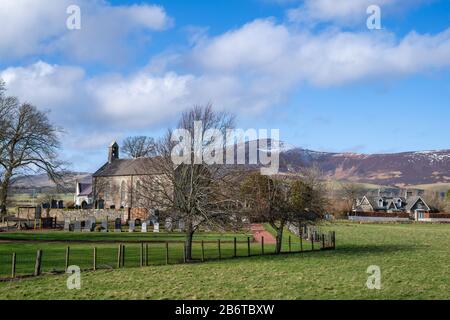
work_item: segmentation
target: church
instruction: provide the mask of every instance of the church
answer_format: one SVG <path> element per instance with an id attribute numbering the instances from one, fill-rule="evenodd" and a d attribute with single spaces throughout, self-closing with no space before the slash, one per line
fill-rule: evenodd
<path id="1" fill-rule="evenodd" d="M 148 219 L 149 215 L 148 209 L 144 208 L 139 197 L 139 190 L 141 183 L 141 179 L 145 176 L 154 175 L 158 175 L 152 163 L 156 159 L 148 158 L 124 159 L 120 159 L 119 152 L 119 145 L 114 140 L 108 148 L 108 161 L 92 175 L 92 190 L 93 204 L 96 209 L 122 209 L 126 211 L 128 220 L 132 220 L 139 219 L 144 220 Z"/>

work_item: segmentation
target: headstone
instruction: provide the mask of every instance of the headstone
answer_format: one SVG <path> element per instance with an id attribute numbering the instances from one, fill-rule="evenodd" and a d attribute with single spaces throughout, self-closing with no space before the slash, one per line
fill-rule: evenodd
<path id="1" fill-rule="evenodd" d="M 89 218 L 85 221 L 85 225 L 83 231 L 84 232 L 92 232 L 95 228 L 96 222 L 96 218 L 94 217 L 87 217 Z"/>
<path id="2" fill-rule="evenodd" d="M 159 227 L 159 223 L 154 223 L 154 233 L 159 233 L 160 232 Z"/>
<path id="3" fill-rule="evenodd" d="M 185 225 L 184 220 L 179 220 L 179 229 L 180 231 L 184 231 L 185 227 Z"/>
<path id="4" fill-rule="evenodd" d="M 165 229 L 167 232 L 171 232 L 173 231 L 173 227 L 172 220 L 171 218 L 167 218 L 165 221 Z"/>
<path id="5" fill-rule="evenodd" d="M 71 220 L 69 219 L 65 219 L 64 226 L 64 231 L 70 231 L 70 226 Z"/>
<path id="6" fill-rule="evenodd" d="M 74 231 L 77 232 L 81 232 L 81 221 L 75 221 L 74 224 Z"/>
<path id="7" fill-rule="evenodd" d="M 102 230 L 101 228 L 101 232 L 108 232 L 108 221 L 107 219 L 103 219 L 101 224 Z"/>
<path id="8" fill-rule="evenodd" d="M 147 229 L 147 222 L 143 222 L 145 223 L 142 223 L 141 230 L 142 233 L 146 233 L 148 232 Z"/>
<path id="9" fill-rule="evenodd" d="M 135 230 L 135 221 L 129 221 L 129 230 L 127 230 L 131 233 L 133 233 Z"/>
<path id="10" fill-rule="evenodd" d="M 113 231 L 118 232 L 122 232 L 122 225 L 120 217 L 119 219 L 118 217 L 115 221 L 115 230 Z"/>

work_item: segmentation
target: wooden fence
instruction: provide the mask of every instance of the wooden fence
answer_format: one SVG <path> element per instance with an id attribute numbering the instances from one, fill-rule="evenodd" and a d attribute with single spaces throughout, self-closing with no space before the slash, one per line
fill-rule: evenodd
<path id="1" fill-rule="evenodd" d="M 238 242 L 236 238 L 232 241 L 194 241 L 193 246 L 193 261 L 187 261 L 184 242 L 160 242 L 124 243 L 115 245 L 115 249 L 96 246 L 81 249 L 78 247 L 73 249 L 69 246 L 57 253 L 51 251 L 47 256 L 45 250 L 38 249 L 34 257 L 29 255 L 22 257 L 18 252 L 12 252 L 9 260 L 5 254 L 0 261 L 0 280 L 32 276 L 38 276 L 44 273 L 64 273 L 72 265 L 76 265 L 85 271 L 95 271 L 101 269 L 119 269 L 127 267 L 144 267 L 152 265 L 165 265 L 207 261 L 267 255 L 275 255 L 275 244 L 268 245 L 264 243 L 264 237 L 259 244 L 248 237 L 246 241 Z M 327 233 L 311 233 L 309 238 L 303 235 L 296 237 L 289 236 L 284 238 L 282 250 L 282 254 L 302 253 L 327 250 L 334 250 L 336 246 L 335 232 Z"/>

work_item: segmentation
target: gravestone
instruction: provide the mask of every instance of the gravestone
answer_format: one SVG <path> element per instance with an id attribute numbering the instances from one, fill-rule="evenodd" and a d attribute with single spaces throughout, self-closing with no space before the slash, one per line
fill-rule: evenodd
<path id="1" fill-rule="evenodd" d="M 81 221 L 75 221 L 74 224 L 74 231 L 77 232 L 81 232 Z"/>
<path id="2" fill-rule="evenodd" d="M 101 232 L 108 232 L 108 221 L 107 219 L 103 219 L 101 223 L 101 228 L 102 226 Z"/>
<path id="3" fill-rule="evenodd" d="M 142 233 L 147 233 L 147 222 L 143 222 L 145 223 L 142 223 L 141 230 Z"/>
<path id="4" fill-rule="evenodd" d="M 120 217 L 119 219 L 118 217 L 115 221 L 115 228 L 114 232 L 122 232 L 122 225 Z"/>
<path id="5" fill-rule="evenodd" d="M 87 221 L 85 221 L 85 225 L 83 231 L 84 232 L 92 232 L 95 228 L 96 222 L 96 218 L 91 216 L 92 217 L 88 217 Z"/>
<path id="6" fill-rule="evenodd" d="M 185 229 L 185 225 L 184 220 L 179 220 L 178 225 L 179 225 L 179 229 L 182 233 Z"/>
<path id="7" fill-rule="evenodd" d="M 173 230 L 172 218 L 166 218 L 165 223 L 165 230 L 168 232 L 172 232 Z"/>
<path id="8" fill-rule="evenodd" d="M 64 231 L 70 231 L 70 227 L 71 221 L 70 219 L 65 219 L 64 224 Z"/>
<path id="9" fill-rule="evenodd" d="M 133 233 L 135 230 L 135 221 L 129 221 L 129 228 L 128 232 L 131 233 Z"/>
<path id="10" fill-rule="evenodd" d="M 154 223 L 154 233 L 159 233 L 160 232 L 159 227 L 159 223 Z"/>

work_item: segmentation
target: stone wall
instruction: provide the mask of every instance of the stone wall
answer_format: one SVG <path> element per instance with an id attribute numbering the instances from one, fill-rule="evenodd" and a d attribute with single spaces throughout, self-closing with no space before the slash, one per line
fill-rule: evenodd
<path id="1" fill-rule="evenodd" d="M 97 209 L 75 210 L 70 210 L 52 209 L 50 212 L 50 217 L 56 218 L 59 222 L 65 221 L 65 219 L 69 219 L 73 221 L 82 221 L 86 220 L 90 217 L 94 216 L 98 220 L 102 220 L 107 218 L 108 220 L 112 221 L 118 218 L 122 219 L 122 221 L 126 221 L 128 218 L 128 214 L 126 210 L 104 209 Z"/>

